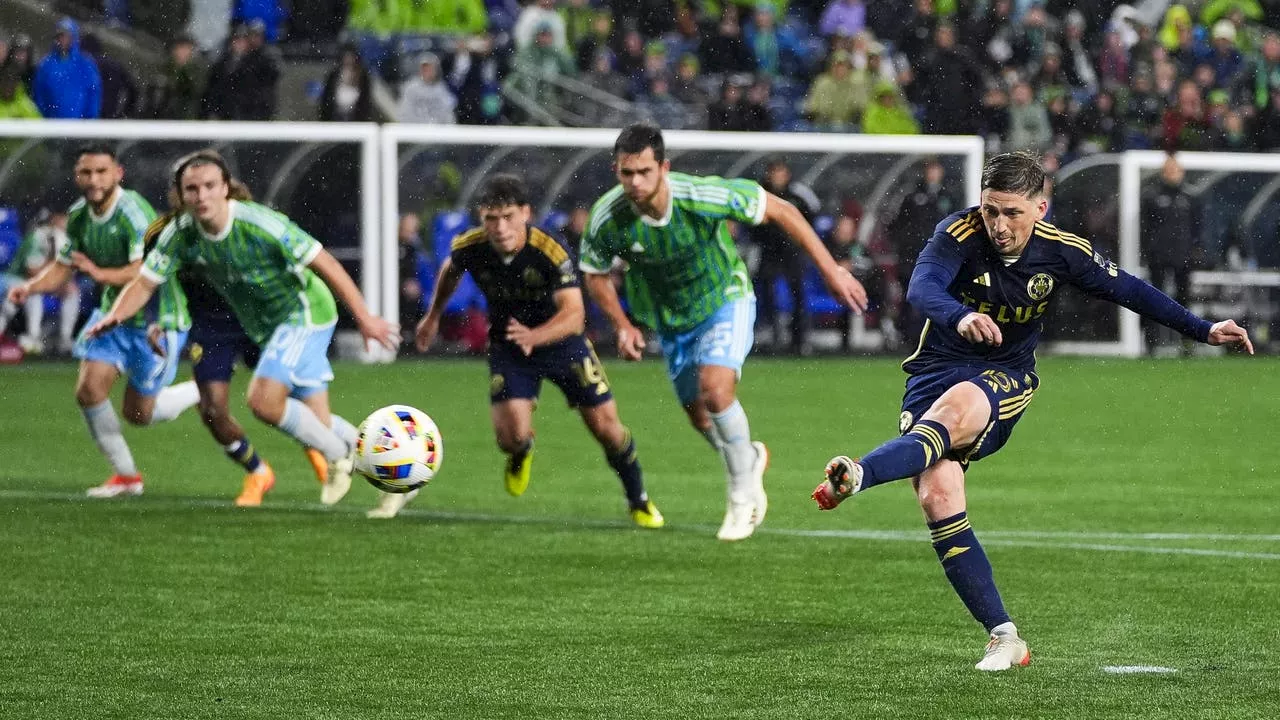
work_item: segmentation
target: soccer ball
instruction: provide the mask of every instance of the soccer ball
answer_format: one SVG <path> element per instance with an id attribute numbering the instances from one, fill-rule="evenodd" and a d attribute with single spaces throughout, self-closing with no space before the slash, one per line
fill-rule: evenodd
<path id="1" fill-rule="evenodd" d="M 442 436 L 436 424 L 426 413 L 407 405 L 392 405 L 373 412 L 360 424 L 353 469 L 378 489 L 390 493 L 406 493 L 425 486 L 439 470 L 443 457 Z"/>

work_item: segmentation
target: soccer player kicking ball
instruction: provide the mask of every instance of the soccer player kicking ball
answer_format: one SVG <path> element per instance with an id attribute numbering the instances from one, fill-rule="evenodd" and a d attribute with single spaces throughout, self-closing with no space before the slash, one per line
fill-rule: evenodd
<path id="1" fill-rule="evenodd" d="M 89 497 L 104 498 L 143 494 L 143 482 L 109 399 L 109 392 L 122 371 L 129 377 L 122 408 L 126 420 L 139 426 L 172 420 L 199 400 L 194 381 L 169 386 L 178 371 L 178 357 L 190 325 L 185 298 L 178 286 L 163 289 L 152 303 L 140 303 L 129 312 L 116 316 L 114 322 L 99 333 L 82 332 L 72 351 L 81 361 L 75 394 L 94 440 L 113 468 L 114 475 L 102 485 L 88 489 Z M 102 286 L 101 304 L 89 320 L 91 325 L 108 315 L 122 288 L 137 278 L 143 260 L 145 231 L 156 213 L 143 197 L 121 186 L 124 172 L 111 147 L 93 144 L 78 151 L 73 177 L 83 197 L 70 207 L 67 228 L 69 242 L 60 249 L 55 262 L 31 280 L 10 289 L 9 301 L 21 305 L 29 295 L 55 291 L 69 281 L 77 268 Z M 161 353 L 154 352 L 146 336 L 149 321 L 161 327 Z"/>
<path id="2" fill-rule="evenodd" d="M 991 636 L 977 670 L 999 671 L 1030 663 L 1029 649 L 1005 609 L 988 560 L 967 519 L 964 486 L 967 465 L 997 452 L 1006 442 L 1038 388 L 1034 353 L 1054 291 L 1066 282 L 1091 295 L 1113 302 L 1210 345 L 1239 345 L 1253 353 L 1247 333 L 1230 319 L 1215 324 L 1199 318 L 1159 291 L 1094 252 L 1089 241 L 1043 222 L 1049 200 L 1044 193 L 1045 176 L 1037 156 L 1022 152 L 997 155 L 986 163 L 981 176 L 981 205 L 955 213 L 940 222 L 918 260 L 910 281 L 908 299 L 927 319 L 917 351 L 902 364 L 908 376 L 900 420 L 900 438 L 890 440 L 857 461 L 841 455 L 828 463 L 824 480 L 811 495 L 822 510 L 830 510 L 855 493 L 896 479 L 911 478 L 931 533 L 933 546 L 957 595 Z"/>
<path id="3" fill-rule="evenodd" d="M 264 458 L 260 457 L 229 407 L 229 384 L 238 358 L 250 369 L 255 368 L 262 352 L 245 331 L 224 298 L 206 281 L 199 265 L 181 267 L 176 276 L 186 298 L 192 321 L 189 336 L 189 351 L 199 395 L 199 407 L 201 420 L 228 457 L 246 471 L 242 490 L 235 500 L 237 507 L 257 507 L 276 481 L 274 471 Z M 147 250 L 153 248 L 166 226 L 182 212 L 176 177 L 173 182 L 170 203 L 179 209 L 160 216 L 147 229 L 145 243 Z M 320 483 L 327 482 L 328 465 L 323 455 L 312 447 L 304 449 Z M 252 201 L 252 194 L 241 182 L 231 179 L 229 198 L 239 201 Z M 159 353 L 162 329 L 154 324 L 149 330 L 149 337 Z M 175 166 L 175 170 L 190 158 L 184 157 Z"/>
<path id="4" fill-rule="evenodd" d="M 248 390 L 247 403 L 255 416 L 326 456 L 328 475 L 320 500 L 328 506 L 339 501 L 350 488 L 352 459 L 358 431 L 348 421 L 330 412 L 327 387 L 333 376 L 326 352 L 337 320 L 334 291 L 351 311 L 363 336 L 392 348 L 398 344 L 398 328 L 368 311 L 359 290 L 341 265 L 318 242 L 283 215 L 258 204 L 230 199 L 232 176 L 218 154 L 204 151 L 187 157 L 174 172 L 185 211 L 166 226 L 144 262 L 140 275 L 126 287 L 108 313 L 86 331 L 92 336 L 107 332 L 144 306 L 158 289 L 162 291 L 182 266 L 199 265 L 209 282 L 226 298 L 243 327 L 262 351 Z"/>
<path id="5" fill-rule="evenodd" d="M 646 494 L 631 432 L 622 424 L 603 369 L 584 332 L 585 310 L 577 275 L 567 252 L 552 236 L 529 224 L 532 213 L 525 184 L 515 175 L 499 174 L 488 178 L 476 203 L 483 226 L 458 235 L 453 241 L 451 254 L 441 267 L 429 310 L 415 332 L 418 350 L 427 350 L 437 333 L 441 317 L 464 272 L 470 272 L 488 300 L 490 325 L 489 350 L 491 415 L 499 447 L 508 457 L 504 474 L 505 487 L 512 496 L 523 495 L 529 483 L 533 443 L 532 413 L 544 378 L 557 385 L 604 450 L 606 459 L 622 483 L 632 521 L 644 528 L 661 528 L 665 520 Z M 407 502 L 407 494 L 384 497 L 384 505 L 390 504 Z"/>
<path id="6" fill-rule="evenodd" d="M 641 359 L 645 338 L 624 312 L 609 274 L 617 257 L 627 262 L 626 287 L 630 308 L 639 322 L 657 330 L 675 391 L 692 424 L 722 456 L 727 470 L 727 511 L 716 537 L 729 542 L 748 538 L 765 517 L 768 502 L 762 479 L 769 459 L 765 444 L 752 441 L 747 416 L 735 394 L 740 371 L 753 342 L 755 299 L 745 264 L 739 257 L 725 222 L 731 220 L 750 224 L 775 223 L 814 261 L 835 298 L 857 311 L 866 308 L 864 287 L 835 262 L 798 209 L 749 180 L 694 176 L 671 172 L 660 129 L 651 125 L 634 123 L 623 130 L 614 146 L 614 171 L 620 184 L 601 197 L 593 207 L 582 242 L 580 262 L 590 294 L 616 328 L 619 353 L 627 360 Z"/>

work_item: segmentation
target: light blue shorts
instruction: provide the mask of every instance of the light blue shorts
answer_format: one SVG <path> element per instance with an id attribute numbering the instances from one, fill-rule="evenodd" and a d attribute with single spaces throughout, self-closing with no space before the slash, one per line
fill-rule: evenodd
<path id="1" fill-rule="evenodd" d="M 173 382 L 177 374 L 181 351 L 186 341 L 188 332 L 172 330 L 165 333 L 163 341 L 166 351 L 164 358 L 156 354 L 148 341 L 145 329 L 121 325 L 104 334 L 94 338 L 87 338 L 82 330 L 73 349 L 74 356 L 83 360 L 101 362 L 112 365 L 127 376 L 130 387 L 143 396 L 153 397 Z M 86 325 L 86 329 L 97 323 L 103 316 L 101 309 L 95 309 Z"/>
<path id="2" fill-rule="evenodd" d="M 261 357 L 255 370 L 254 377 L 262 377 L 282 383 L 290 388 L 292 397 L 302 399 L 318 392 L 325 390 L 334 377 L 327 353 L 336 326 L 331 324 L 323 327 L 309 327 L 290 325 L 278 326 L 262 350 Z"/>
<path id="3" fill-rule="evenodd" d="M 754 296 L 727 302 L 712 315 L 690 331 L 670 335 L 660 334 L 659 338 L 666 360 L 668 375 L 674 385 L 678 398 L 684 406 L 697 400 L 699 392 L 698 368 L 705 365 L 723 366 L 734 369 L 740 378 L 743 364 L 754 342 L 754 327 L 756 312 L 756 302 Z"/>

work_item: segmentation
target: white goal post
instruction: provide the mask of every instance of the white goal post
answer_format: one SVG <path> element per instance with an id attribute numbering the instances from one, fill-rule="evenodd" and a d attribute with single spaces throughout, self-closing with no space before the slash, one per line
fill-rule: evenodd
<path id="1" fill-rule="evenodd" d="M 382 125 L 382 175 L 381 214 L 385 248 L 393 249 L 383 254 L 383 277 L 389 280 L 384 286 L 381 306 L 386 317 L 396 317 L 399 309 L 398 282 L 394 282 L 398 269 L 395 247 L 400 208 L 398 195 L 401 146 L 489 146 L 499 148 L 562 148 L 611 149 L 619 133 L 618 129 L 583 129 L 515 127 L 433 126 L 406 124 Z M 984 149 L 982 139 L 975 136 L 906 136 L 803 133 L 765 133 L 686 131 L 667 131 L 663 133 L 666 148 L 673 151 L 717 151 L 736 152 L 756 158 L 769 153 L 818 153 L 830 158 L 860 154 L 900 155 L 909 161 L 928 155 L 950 155 L 963 157 L 965 202 L 970 205 L 978 204 Z M 733 164 L 741 170 L 749 164 L 745 162 Z M 893 181 L 897 176 L 891 173 L 884 179 Z"/>

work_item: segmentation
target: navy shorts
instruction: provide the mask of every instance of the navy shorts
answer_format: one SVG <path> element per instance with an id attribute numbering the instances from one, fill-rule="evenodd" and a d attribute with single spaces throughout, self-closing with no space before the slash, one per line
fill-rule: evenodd
<path id="1" fill-rule="evenodd" d="M 612 400 L 611 391 L 602 366 L 590 342 L 584 336 L 578 336 L 549 347 L 539 348 L 527 357 L 518 348 L 508 343 L 492 343 L 488 355 L 490 374 L 490 403 L 497 403 L 513 399 L 537 399 L 544 378 L 558 386 L 571 407 L 593 407 Z"/>
<path id="2" fill-rule="evenodd" d="M 989 365 L 957 365 L 912 375 L 908 378 L 899 423 L 900 433 L 905 434 L 929 409 L 938 398 L 950 388 L 962 382 L 972 382 L 984 392 L 991 405 L 991 419 L 973 444 L 967 447 L 951 449 L 948 458 L 961 462 L 963 466 L 993 454 L 1007 442 L 1015 426 L 1029 404 L 1040 382 L 1034 372 L 1020 372 Z"/>
<path id="3" fill-rule="evenodd" d="M 230 382 L 237 358 L 241 359 L 247 368 L 256 368 L 261 350 L 248 336 L 237 321 L 208 320 L 197 316 L 194 320 L 189 337 L 189 350 L 193 365 L 194 377 L 197 383 Z"/>

